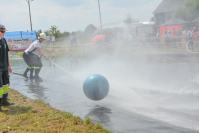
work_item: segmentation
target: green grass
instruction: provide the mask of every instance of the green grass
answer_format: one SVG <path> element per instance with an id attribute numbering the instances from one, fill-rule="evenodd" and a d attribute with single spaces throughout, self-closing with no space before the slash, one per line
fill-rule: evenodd
<path id="1" fill-rule="evenodd" d="M 48 105 L 44 104 L 42 101 L 34 101 L 27 98 L 23 96 L 19 93 L 13 90 L 11 90 L 9 94 L 10 94 L 10 101 L 15 103 L 15 105 L 8 107 L 3 107 L 1 112 L 0 113 L 0 133 L 109 133 L 111 132 L 105 129 L 100 125 L 98 124 L 93 124 L 89 118 L 88 118 L 84 120 L 81 119 L 77 116 L 72 115 L 71 113 L 64 112 L 54 109 Z"/>

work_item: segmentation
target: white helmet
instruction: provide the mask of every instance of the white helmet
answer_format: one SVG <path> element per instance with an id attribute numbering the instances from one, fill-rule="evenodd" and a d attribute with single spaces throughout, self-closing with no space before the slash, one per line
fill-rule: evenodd
<path id="1" fill-rule="evenodd" d="M 46 34 L 42 32 L 43 33 L 40 33 L 38 38 L 41 39 L 45 39 L 46 41 Z"/>

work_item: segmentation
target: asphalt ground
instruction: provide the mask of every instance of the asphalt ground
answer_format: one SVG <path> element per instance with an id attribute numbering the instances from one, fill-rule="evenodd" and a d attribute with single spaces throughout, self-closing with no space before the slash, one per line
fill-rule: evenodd
<path id="1" fill-rule="evenodd" d="M 114 132 L 135 133 L 195 133 L 199 132 L 199 91 L 198 87 L 199 83 L 199 65 L 198 54 L 183 54 L 157 54 L 126 56 L 128 55 L 118 56 L 107 55 L 92 59 L 86 60 L 70 58 L 62 58 L 50 61 L 44 61 L 44 67 L 42 68 L 41 75 L 44 81 L 38 84 L 29 80 L 25 80 L 22 76 L 11 74 L 11 86 L 23 94 L 34 99 L 40 99 L 58 109 L 65 111 L 70 112 L 83 118 L 90 117 L 93 121 L 98 122 Z M 84 94 L 82 88 L 83 83 L 87 76 L 95 73 L 104 75 L 109 80 L 110 88 L 109 95 L 103 100 L 98 102 L 89 100 Z M 13 70 L 18 73 L 22 73 L 25 69 L 25 66 L 22 61 L 18 61 L 18 63 L 14 63 Z"/>

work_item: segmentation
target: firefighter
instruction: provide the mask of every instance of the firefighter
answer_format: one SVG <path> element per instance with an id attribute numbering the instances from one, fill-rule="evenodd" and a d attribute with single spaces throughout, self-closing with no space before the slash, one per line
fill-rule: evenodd
<path id="1" fill-rule="evenodd" d="M 41 82 L 42 80 L 39 75 L 40 72 L 42 67 L 41 57 L 43 54 L 41 49 L 41 45 L 44 40 L 46 40 L 46 36 L 45 33 L 40 33 L 38 39 L 39 40 L 36 40 L 24 51 L 23 56 L 25 62 L 28 66 L 25 71 L 23 75 L 23 76 L 27 78 L 28 77 L 27 74 L 29 70 L 30 72 L 30 78 L 32 81 L 34 78 L 36 82 Z M 32 74 L 35 72 L 35 75 Z"/>
<path id="2" fill-rule="evenodd" d="M 9 49 L 7 43 L 7 42 L 4 37 L 4 35 L 6 31 L 6 30 L 5 26 L 0 24 L 0 106 L 8 106 L 12 104 L 10 102 L 9 104 L 8 97 L 8 92 L 10 88 L 9 85 L 9 72 L 12 72 L 11 66 L 10 66 L 8 53 Z"/>

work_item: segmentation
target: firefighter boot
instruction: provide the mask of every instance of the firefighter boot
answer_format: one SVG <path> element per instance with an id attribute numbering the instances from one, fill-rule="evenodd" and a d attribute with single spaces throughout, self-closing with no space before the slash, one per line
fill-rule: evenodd
<path id="1" fill-rule="evenodd" d="M 8 93 L 7 93 L 5 94 L 4 94 L 1 100 L 1 105 L 4 106 L 9 106 L 14 104 L 15 103 L 10 103 L 8 100 Z"/>
<path id="2" fill-rule="evenodd" d="M 34 78 L 33 73 L 34 69 L 32 67 L 30 70 L 30 80 L 32 81 Z"/>
<path id="3" fill-rule="evenodd" d="M 29 70 L 27 67 L 23 75 L 25 78 L 28 78 L 27 74 Z"/>
<path id="4" fill-rule="evenodd" d="M 38 82 L 42 82 L 43 80 L 39 77 L 39 73 L 41 69 L 36 69 L 35 72 L 35 81 Z"/>

